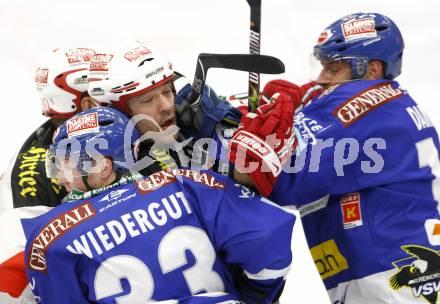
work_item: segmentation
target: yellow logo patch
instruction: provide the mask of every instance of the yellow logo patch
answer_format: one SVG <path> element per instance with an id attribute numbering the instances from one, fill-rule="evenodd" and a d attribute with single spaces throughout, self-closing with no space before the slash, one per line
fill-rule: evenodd
<path id="1" fill-rule="evenodd" d="M 348 269 L 348 265 L 347 261 L 343 255 L 342 255 L 333 239 L 332 239 L 313 247 L 310 249 L 315 265 L 317 268 L 322 279 L 325 279 L 334 275 L 344 270 Z"/>

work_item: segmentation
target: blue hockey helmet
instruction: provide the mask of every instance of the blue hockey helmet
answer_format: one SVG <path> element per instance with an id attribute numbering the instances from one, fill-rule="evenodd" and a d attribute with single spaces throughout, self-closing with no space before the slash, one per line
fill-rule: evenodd
<path id="1" fill-rule="evenodd" d="M 351 65 L 353 79 L 358 79 L 363 78 L 367 70 L 368 63 L 373 60 L 380 60 L 384 65 L 384 78 L 389 79 L 394 79 L 401 73 L 402 57 L 404 46 L 404 42 L 401 34 L 395 23 L 389 18 L 383 15 L 376 13 L 356 13 L 344 17 L 331 24 L 321 34 L 316 45 L 314 47 L 314 57 L 319 60 L 328 60 L 332 61 L 343 60 L 347 61 Z"/>
<path id="2" fill-rule="evenodd" d="M 66 161 L 69 161 L 68 168 L 76 168 L 76 175 L 85 176 L 95 171 L 92 170 L 99 165 L 98 162 L 104 158 L 112 158 L 115 171 L 123 171 L 129 169 L 126 165 L 133 162 L 126 162 L 126 160 L 131 154 L 132 160 L 136 159 L 133 147 L 140 136 L 138 131 L 127 116 L 115 109 L 106 107 L 98 107 L 89 109 L 79 113 L 62 124 L 56 131 L 53 138 L 53 143 L 47 153 L 46 162 L 46 169 L 48 177 L 57 178 L 60 170 L 66 169 Z"/>

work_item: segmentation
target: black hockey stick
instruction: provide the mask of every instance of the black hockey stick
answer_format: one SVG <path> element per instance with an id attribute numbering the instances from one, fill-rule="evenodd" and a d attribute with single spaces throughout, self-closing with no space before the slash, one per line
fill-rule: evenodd
<path id="1" fill-rule="evenodd" d="M 201 53 L 198 58 L 193 84 L 193 89 L 190 100 L 190 107 L 194 109 L 198 108 L 201 98 L 206 79 L 207 73 L 209 68 L 223 68 L 257 73 L 274 74 L 279 74 L 284 72 L 285 70 L 284 64 L 278 59 L 272 56 L 251 54 L 217 54 Z"/>
<path id="2" fill-rule="evenodd" d="M 279 74 L 284 72 L 285 70 L 284 64 L 278 59 L 272 56 L 263 55 L 241 54 L 218 54 L 202 53 L 198 55 L 197 64 L 192 87 L 192 91 L 190 99 L 188 102 L 180 104 L 176 109 L 179 114 L 180 123 L 187 127 L 192 125 L 201 126 L 200 115 L 193 116 L 193 114 L 199 112 L 198 110 L 201 100 L 206 80 L 208 70 L 211 68 L 221 68 L 268 74 Z M 195 121 L 193 122 L 193 117 Z"/>
<path id="3" fill-rule="evenodd" d="M 250 23 L 249 46 L 249 54 L 260 54 L 261 36 L 261 0 L 247 0 L 250 7 Z M 260 77 L 259 73 L 253 71 L 249 73 L 248 92 L 248 108 L 251 113 L 258 106 L 258 102 L 260 86 Z"/>

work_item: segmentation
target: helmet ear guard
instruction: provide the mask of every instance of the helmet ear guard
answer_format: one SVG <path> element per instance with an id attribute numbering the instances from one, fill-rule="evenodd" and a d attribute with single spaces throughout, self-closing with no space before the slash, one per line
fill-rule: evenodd
<path id="1" fill-rule="evenodd" d="M 353 79 L 361 79 L 365 76 L 368 69 L 368 59 L 365 57 L 354 57 L 348 60 L 351 67 Z"/>
<path id="2" fill-rule="evenodd" d="M 314 54 L 317 60 L 325 59 L 332 60 L 345 58 L 352 68 L 352 79 L 360 79 L 364 77 L 367 71 L 368 63 L 374 60 L 382 62 L 384 70 L 383 78 L 390 79 L 394 79 L 401 73 L 402 57 L 404 46 L 403 38 L 398 28 L 391 19 L 383 15 L 375 13 L 358 13 L 343 17 L 330 25 L 321 34 L 317 43 L 314 47 Z"/>

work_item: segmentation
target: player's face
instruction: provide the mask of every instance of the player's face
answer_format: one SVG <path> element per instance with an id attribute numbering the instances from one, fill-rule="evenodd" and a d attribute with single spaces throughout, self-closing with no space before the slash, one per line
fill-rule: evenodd
<path id="1" fill-rule="evenodd" d="M 66 191 L 69 192 L 75 190 L 84 192 L 89 191 L 84 182 L 83 177 L 85 173 L 78 170 L 76 162 L 68 157 L 66 157 L 59 170 L 57 175 L 57 179 L 60 184 L 65 187 Z M 104 163 L 103 164 L 104 158 L 100 162 L 93 161 L 94 167 L 89 169 L 87 176 L 87 182 L 92 189 L 94 189 L 103 186 L 100 177 L 100 172 L 102 171 Z"/>
<path id="2" fill-rule="evenodd" d="M 128 99 L 127 104 L 133 116 L 140 114 L 148 115 L 154 119 L 164 131 L 168 126 L 176 124 L 176 120 L 174 104 L 174 95 L 172 89 L 172 83 L 169 82 L 143 94 Z M 157 128 L 150 126 L 138 127 L 141 133 L 145 133 L 147 131 L 157 131 Z"/>
<path id="3" fill-rule="evenodd" d="M 73 169 L 68 169 L 60 171 L 60 173 L 57 178 L 58 182 L 65 188 L 67 192 L 71 192 L 73 190 L 83 191 L 83 192 L 87 191 L 87 188 L 84 183 L 82 179 L 82 175 L 78 172 L 76 168 L 71 168 Z"/>
<path id="4" fill-rule="evenodd" d="M 317 82 L 323 85 L 324 89 L 334 84 L 349 81 L 352 79 L 352 74 L 351 67 L 349 63 L 345 61 L 331 61 L 321 60 L 322 69 L 318 77 Z"/>
<path id="5" fill-rule="evenodd" d="M 67 192 L 71 192 L 73 190 L 81 191 L 82 192 L 86 192 L 90 190 L 86 187 L 82 176 L 74 176 L 70 179 L 65 178 L 64 176 L 60 176 L 60 178 L 58 178 L 58 182 L 63 186 L 64 186 Z M 98 174 L 91 174 L 86 177 L 87 178 L 87 182 L 92 189 L 95 189 L 104 186 L 100 184 L 101 181 Z"/>

